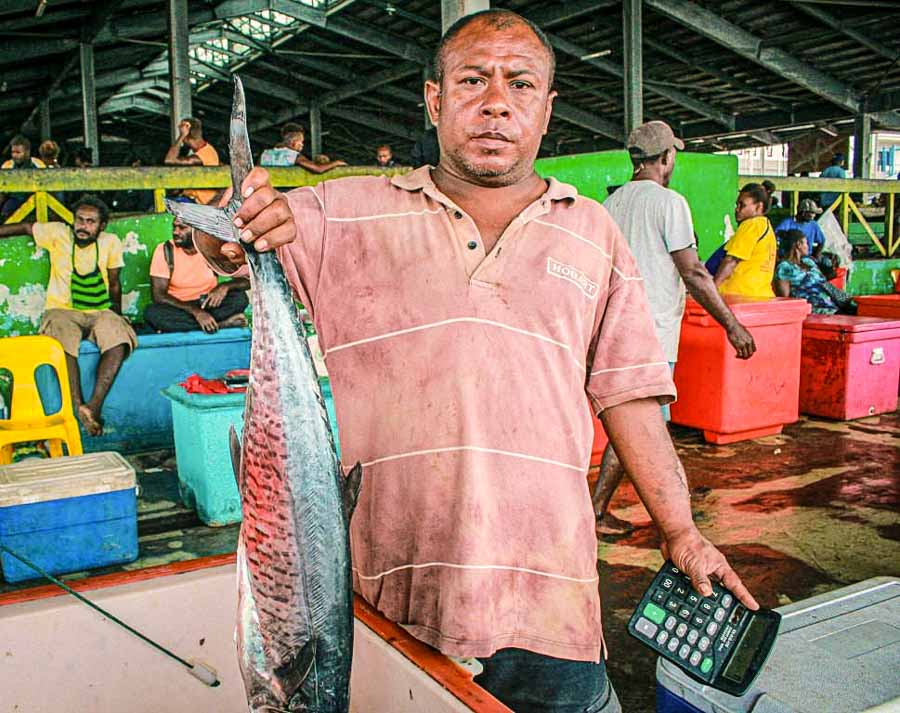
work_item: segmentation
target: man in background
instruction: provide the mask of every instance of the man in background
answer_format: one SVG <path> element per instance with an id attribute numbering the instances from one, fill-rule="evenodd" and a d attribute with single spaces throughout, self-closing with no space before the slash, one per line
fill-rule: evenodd
<path id="1" fill-rule="evenodd" d="M 270 149 L 266 149 L 260 156 L 260 166 L 299 166 L 312 173 L 321 174 L 340 166 L 347 166 L 346 162 L 340 160 L 320 162 L 308 158 L 302 154 L 305 142 L 305 130 L 301 125 L 294 123 L 286 123 L 281 130 L 282 140 L 280 144 Z"/>
<path id="2" fill-rule="evenodd" d="M 826 243 L 825 235 L 814 217 L 824 211 L 811 199 L 800 200 L 796 217 L 788 217 L 781 221 L 776 229 L 776 234 L 780 235 L 783 231 L 792 230 L 800 230 L 806 237 L 808 248 L 808 256 L 817 261 Z"/>
<path id="3" fill-rule="evenodd" d="M 840 178 L 842 179 L 847 177 L 847 173 L 844 167 L 844 153 L 837 153 L 832 157 L 830 166 L 820 173 L 820 178 Z M 832 192 L 822 192 L 820 198 L 821 205 L 827 209 L 835 202 L 840 194 Z"/>
<path id="4" fill-rule="evenodd" d="M 178 124 L 179 135 L 170 147 L 164 159 L 164 164 L 170 166 L 219 166 L 220 162 L 218 154 L 214 147 L 204 139 L 201 120 L 193 117 L 187 117 Z M 206 204 L 212 202 L 218 192 L 214 189 L 187 189 L 182 194 L 198 203 Z M 186 156 L 181 155 L 185 147 L 189 150 Z"/>
<path id="5" fill-rule="evenodd" d="M 378 168 L 388 168 L 397 166 L 399 164 L 393 159 L 392 150 L 390 146 L 385 144 L 378 147 L 376 151 L 376 160 Z"/>
<path id="6" fill-rule="evenodd" d="M 18 134 L 10 141 L 10 150 L 11 158 L 0 164 L 0 169 L 6 170 L 25 169 L 41 169 L 46 167 L 43 161 L 31 156 L 31 141 L 26 137 Z M 29 193 L 0 193 L 0 219 L 6 219 L 28 200 Z"/>

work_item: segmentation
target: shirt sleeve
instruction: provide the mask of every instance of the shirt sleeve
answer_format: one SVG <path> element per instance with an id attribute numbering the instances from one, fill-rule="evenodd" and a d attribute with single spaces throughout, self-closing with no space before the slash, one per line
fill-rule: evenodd
<path id="1" fill-rule="evenodd" d="M 749 219 L 740 224 L 736 233 L 729 241 L 726 246 L 726 253 L 731 256 L 740 260 L 748 260 L 752 255 L 758 241 L 764 236 L 767 231 L 768 226 L 764 223 L 760 226 L 760 222 L 755 219 Z"/>
<path id="2" fill-rule="evenodd" d="M 813 240 L 813 245 L 825 245 L 826 239 L 824 233 L 818 223 L 814 223 Z"/>
<path id="3" fill-rule="evenodd" d="M 685 198 L 679 194 L 672 192 L 672 199 L 666 202 L 664 218 L 664 238 L 667 250 L 671 253 L 695 246 L 692 218 L 689 206 Z"/>
<path id="4" fill-rule="evenodd" d="M 784 218 L 778 225 L 775 229 L 777 233 L 783 231 L 788 230 L 792 228 L 792 222 L 790 218 Z"/>
<path id="5" fill-rule="evenodd" d="M 781 261 L 776 268 L 775 279 L 790 281 L 793 273 L 792 265 L 787 261 Z"/>
<path id="6" fill-rule="evenodd" d="M 278 255 L 288 280 L 297 297 L 315 321 L 315 310 L 326 236 L 326 183 L 320 183 L 313 187 L 304 187 L 293 190 L 286 195 L 293 215 L 296 233 L 294 241 L 278 249 Z"/>
<path id="7" fill-rule="evenodd" d="M 65 224 L 57 222 L 47 222 L 45 223 L 34 223 L 32 226 L 32 236 L 36 245 L 41 248 L 50 251 L 61 241 L 66 239 L 68 232 L 68 228 Z"/>
<path id="8" fill-rule="evenodd" d="M 149 273 L 151 277 L 168 279 L 171 277 L 168 265 L 165 259 L 164 248 L 164 243 L 160 243 L 156 247 L 153 253 L 150 265 Z"/>
<path id="9" fill-rule="evenodd" d="M 612 265 L 605 304 L 598 308 L 597 321 L 588 360 L 586 391 L 596 413 L 625 402 L 645 398 L 657 398 L 661 404 L 672 402 L 676 394 L 670 367 L 662 352 L 639 274 L 635 262 L 619 229 L 610 218 L 605 229 L 613 231 L 611 259 Z"/>
<path id="10" fill-rule="evenodd" d="M 121 242 L 117 236 L 112 235 L 108 242 L 107 269 L 120 269 L 124 267 L 124 252 Z"/>

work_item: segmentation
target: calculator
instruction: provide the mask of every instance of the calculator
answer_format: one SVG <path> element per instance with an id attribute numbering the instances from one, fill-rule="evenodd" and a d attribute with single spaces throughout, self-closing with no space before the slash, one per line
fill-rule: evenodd
<path id="1" fill-rule="evenodd" d="M 781 618 L 777 612 L 765 609 L 754 611 L 747 609 L 724 587 L 717 583 L 712 584 L 713 594 L 706 598 L 693 589 L 690 578 L 668 560 L 656 575 L 627 625 L 630 634 L 679 667 L 692 678 L 704 684 L 739 697 L 748 689 L 764 666 L 776 638 Z"/>

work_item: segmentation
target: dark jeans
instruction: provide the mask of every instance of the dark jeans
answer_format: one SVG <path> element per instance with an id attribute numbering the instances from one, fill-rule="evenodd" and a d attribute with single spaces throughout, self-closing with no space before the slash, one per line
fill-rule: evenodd
<path id="1" fill-rule="evenodd" d="M 158 332 L 171 332 L 200 331 L 201 327 L 194 317 L 188 312 L 167 304 L 153 303 L 146 308 L 144 315 L 145 322 L 154 330 Z M 219 307 L 205 309 L 219 324 L 226 319 L 245 310 L 248 304 L 248 300 L 245 290 L 230 290 Z M 198 307 L 202 304 L 200 299 L 189 303 Z"/>
<path id="2" fill-rule="evenodd" d="M 521 649 L 510 648 L 499 651 L 489 658 L 479 659 L 485 670 L 474 678 L 475 682 L 517 713 L 621 713 L 621 708 L 614 690 L 608 681 L 603 660 L 598 663 L 566 660 L 541 655 Z"/>

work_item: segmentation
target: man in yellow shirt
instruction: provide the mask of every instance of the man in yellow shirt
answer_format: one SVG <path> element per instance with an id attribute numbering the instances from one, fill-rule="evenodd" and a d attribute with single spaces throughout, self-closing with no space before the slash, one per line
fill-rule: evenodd
<path id="1" fill-rule="evenodd" d="M 777 243 L 774 231 L 765 213 L 768 207 L 768 194 L 762 185 L 750 182 L 741 189 L 736 202 L 735 217 L 739 225 L 736 233 L 725 245 L 725 255 L 715 276 L 715 282 L 722 295 L 737 295 L 762 299 L 775 297 L 772 286 L 777 252 Z"/>
<path id="2" fill-rule="evenodd" d="M 179 136 L 169 149 L 164 160 L 165 165 L 174 166 L 218 166 L 220 162 L 216 149 L 203 138 L 202 123 L 199 118 L 187 117 L 179 123 Z M 187 189 L 183 194 L 199 203 L 207 204 L 213 201 L 218 191 L 211 189 Z M 182 157 L 180 154 L 183 146 L 187 146 L 190 151 L 189 155 Z"/>
<path id="3" fill-rule="evenodd" d="M 10 152 L 11 158 L 0 165 L 0 169 L 6 170 L 13 169 L 42 169 L 46 167 L 43 161 L 31 156 L 31 144 L 28 138 L 18 134 L 10 142 Z M 0 218 L 5 219 L 18 209 L 28 198 L 28 193 L 12 193 L 8 194 L 0 193 Z"/>
<path id="4" fill-rule="evenodd" d="M 130 325 L 122 316 L 120 272 L 124 265 L 122 245 L 116 235 L 103 232 L 108 220 L 108 207 L 95 196 L 85 196 L 74 205 L 74 231 L 64 223 L 16 223 L 0 226 L 0 238 L 25 235 L 33 237 L 36 245 L 50 253 L 50 276 L 47 288 L 45 310 L 40 328 L 41 333 L 52 337 L 61 343 L 66 353 L 69 384 L 76 413 L 84 429 L 91 435 L 101 435 L 103 427 L 101 416 L 102 405 L 124 360 L 136 346 L 136 336 Z M 83 401 L 77 360 L 81 339 L 87 339 L 97 345 L 101 352 L 93 395 L 87 403 Z"/>

